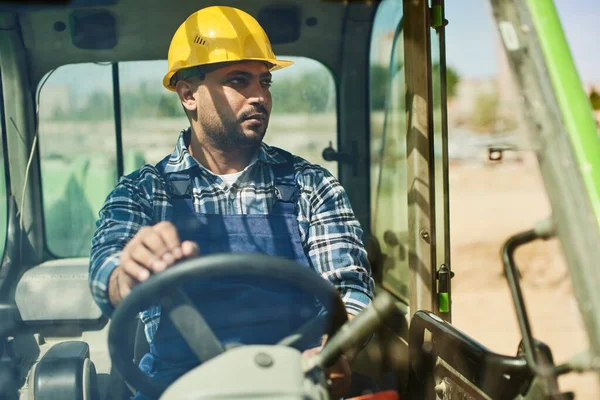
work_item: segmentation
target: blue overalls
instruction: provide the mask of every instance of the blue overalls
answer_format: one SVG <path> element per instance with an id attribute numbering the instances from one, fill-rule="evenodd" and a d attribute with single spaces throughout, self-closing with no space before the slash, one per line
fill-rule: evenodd
<path id="1" fill-rule="evenodd" d="M 289 153 L 284 153 L 289 162 L 271 165 L 275 179 L 275 190 L 277 198 L 269 214 L 236 215 L 200 214 L 195 212 L 191 195 L 192 182 L 189 175 L 174 173 L 166 175 L 174 211 L 174 223 L 177 228 L 181 241 L 192 240 L 198 244 L 201 255 L 226 252 L 262 253 L 286 258 L 310 267 L 310 263 L 304 252 L 299 233 L 296 211 L 300 189 L 295 180 L 293 162 Z M 296 331 L 296 329 L 315 316 L 322 310 L 313 296 L 281 281 L 269 280 L 268 276 L 260 279 L 234 279 L 230 277 L 202 279 L 188 283 L 184 288 L 217 337 L 225 346 L 229 343 L 252 344 L 273 344 Z M 150 352 L 140 360 L 140 369 L 156 380 L 169 384 L 199 364 L 192 352 L 169 318 L 162 315 L 154 339 L 150 345 Z M 318 338 L 324 331 L 319 333 L 311 343 L 298 350 L 319 346 Z M 147 399 L 139 391 L 135 399 Z"/>

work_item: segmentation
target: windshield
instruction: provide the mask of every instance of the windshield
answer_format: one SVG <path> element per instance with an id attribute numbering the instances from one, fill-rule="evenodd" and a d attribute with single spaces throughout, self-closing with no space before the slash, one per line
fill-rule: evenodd
<path id="1" fill-rule="evenodd" d="M 106 197 L 122 175 L 126 175 L 146 164 L 154 165 L 174 150 L 179 132 L 188 128 L 189 124 L 176 93 L 166 92 L 160 83 L 166 67 L 166 61 L 138 61 L 114 63 L 87 63 L 62 66 L 50 72 L 40 84 L 40 119 L 39 128 L 46 243 L 49 251 L 57 257 L 83 257 L 89 255 L 92 236 L 96 228 L 97 214 Z M 335 163 L 322 160 L 321 153 L 330 143 L 337 144 L 336 90 L 332 73 L 319 62 L 307 58 L 288 57 L 296 63 L 295 68 L 275 75 L 272 89 L 274 108 L 265 142 L 272 146 L 285 148 L 303 158 L 321 164 L 337 176 Z"/>

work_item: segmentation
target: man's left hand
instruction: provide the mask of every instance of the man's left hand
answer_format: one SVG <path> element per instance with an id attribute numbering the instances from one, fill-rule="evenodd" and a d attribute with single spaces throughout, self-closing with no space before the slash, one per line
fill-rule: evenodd
<path id="1" fill-rule="evenodd" d="M 348 357 L 354 357 L 354 353 L 349 350 L 349 354 L 342 354 L 334 364 L 325 370 L 326 376 L 331 382 L 330 391 L 333 398 L 339 398 L 344 397 L 349 390 L 351 385 L 351 374 L 352 374 Z M 303 356 L 308 357 L 313 356 L 321 352 L 327 340 L 327 336 L 323 337 L 322 345 L 318 347 L 309 349 L 303 352 Z M 348 313 L 348 320 L 354 319 L 354 315 Z"/>
<path id="2" fill-rule="evenodd" d="M 332 397 L 336 399 L 344 396 L 350 388 L 351 382 L 351 369 L 347 358 L 343 353 L 333 365 L 325 369 L 326 377 L 331 381 L 330 390 Z M 323 346 L 312 348 L 304 351 L 302 356 L 308 357 L 313 356 L 321 352 Z"/>

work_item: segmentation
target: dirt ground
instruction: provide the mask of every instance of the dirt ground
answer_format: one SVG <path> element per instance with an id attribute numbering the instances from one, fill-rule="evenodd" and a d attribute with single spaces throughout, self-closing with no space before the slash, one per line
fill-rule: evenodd
<path id="1" fill-rule="evenodd" d="M 509 355 L 514 355 L 521 338 L 508 287 L 502 271 L 500 249 L 505 239 L 510 235 L 529 228 L 551 212 L 535 160 L 532 155 L 525 155 L 523 162 L 506 162 L 499 164 L 454 164 L 450 166 L 452 263 L 456 275 L 453 281 L 453 324 L 493 351 Z M 551 347 L 556 364 L 564 362 L 576 353 L 587 349 L 588 342 L 570 282 L 565 261 L 557 239 L 546 242 L 540 241 L 526 246 L 517 252 L 516 260 L 523 277 L 523 287 L 534 336 Z M 600 387 L 594 374 L 572 374 L 560 378 L 561 389 L 575 392 L 577 399 L 600 399 Z"/>

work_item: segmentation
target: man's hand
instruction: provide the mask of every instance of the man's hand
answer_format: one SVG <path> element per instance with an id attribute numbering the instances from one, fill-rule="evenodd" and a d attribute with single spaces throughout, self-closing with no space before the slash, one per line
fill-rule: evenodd
<path id="1" fill-rule="evenodd" d="M 336 362 L 325 370 L 326 376 L 331 382 L 330 391 L 333 398 L 343 398 L 350 388 L 351 384 L 351 373 L 350 363 L 356 354 L 352 349 L 348 349 L 347 353 L 341 355 Z M 327 335 L 324 335 L 321 346 L 314 348 L 308 349 L 303 352 L 303 357 L 311 357 L 321 352 L 327 340 Z M 348 320 L 354 319 L 354 315 L 348 313 Z"/>
<path id="2" fill-rule="evenodd" d="M 153 226 L 148 226 L 141 228 L 125 247 L 120 256 L 120 263 L 110 276 L 108 290 L 111 303 L 116 307 L 135 285 L 149 278 L 151 274 L 160 272 L 171 266 L 177 261 L 181 259 L 198 255 L 198 247 L 194 242 L 188 241 L 181 243 L 175 227 L 171 222 L 161 222 Z"/>
<path id="3" fill-rule="evenodd" d="M 325 370 L 326 377 L 331 381 L 330 390 L 332 397 L 337 399 L 343 397 L 347 393 L 350 388 L 351 382 L 351 369 L 347 358 L 345 355 L 341 355 L 336 362 Z M 311 357 L 321 352 L 323 345 L 322 346 L 305 350 L 303 353 L 303 357 Z"/>

